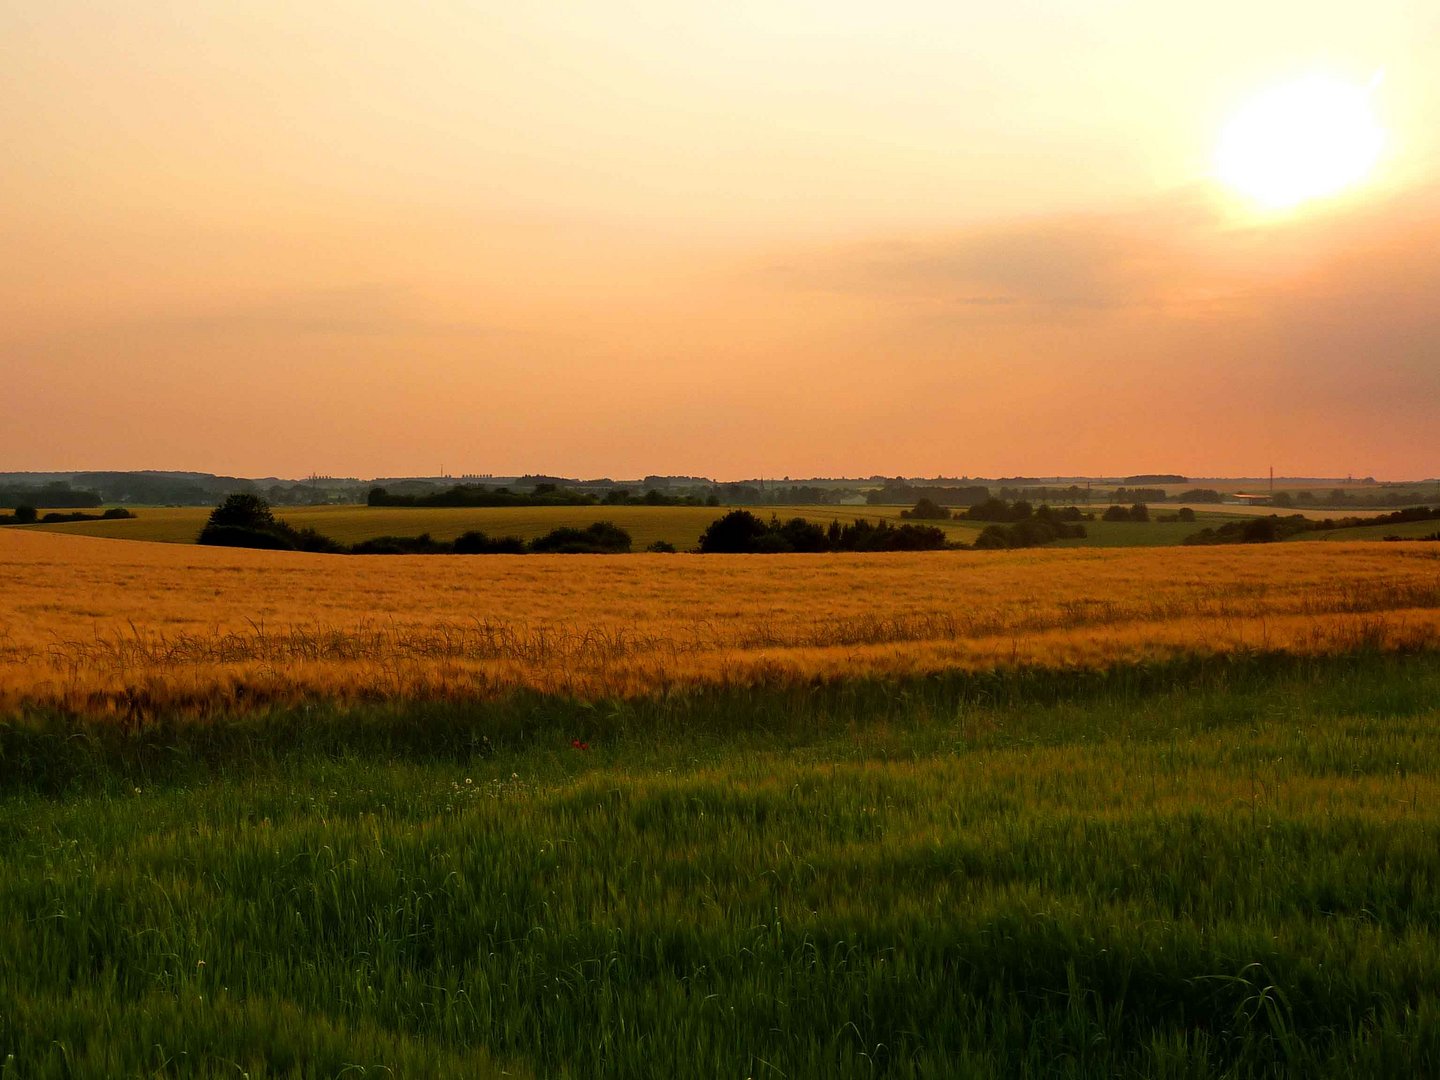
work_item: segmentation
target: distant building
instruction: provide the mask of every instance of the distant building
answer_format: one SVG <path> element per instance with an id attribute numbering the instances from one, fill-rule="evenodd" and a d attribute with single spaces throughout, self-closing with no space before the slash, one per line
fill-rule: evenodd
<path id="1" fill-rule="evenodd" d="M 1272 504 L 1272 498 L 1271 494 L 1254 494 L 1234 493 L 1225 495 L 1222 499 L 1224 503 L 1232 505 L 1262 506 Z"/>

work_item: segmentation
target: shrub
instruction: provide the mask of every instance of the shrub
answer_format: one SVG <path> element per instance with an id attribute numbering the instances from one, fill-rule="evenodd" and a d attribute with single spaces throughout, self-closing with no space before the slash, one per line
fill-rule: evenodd
<path id="1" fill-rule="evenodd" d="M 663 540 L 656 540 L 646 547 L 646 551 L 654 553 L 675 553 L 677 549 L 670 542 Z"/>
<path id="2" fill-rule="evenodd" d="M 326 553 L 343 553 L 347 548 L 311 528 L 297 529 L 285 522 L 275 518 L 268 503 L 257 495 L 242 493 L 229 495 L 212 513 L 196 541 L 201 545 L 256 548 L 270 550 L 295 550 Z"/>
<path id="3" fill-rule="evenodd" d="M 699 550 L 703 553 L 748 553 L 756 550 L 755 545 L 766 532 L 766 526 L 758 517 L 746 510 L 733 510 L 710 524 L 700 537 Z"/>
<path id="4" fill-rule="evenodd" d="M 1007 549 L 1011 547 L 1010 539 L 1008 531 L 1003 525 L 988 525 L 974 541 L 973 547 L 978 550 L 992 550 Z"/>
<path id="5" fill-rule="evenodd" d="M 451 545 L 435 540 L 428 532 L 415 537 L 384 536 L 358 542 L 350 547 L 350 552 L 357 555 L 444 554 L 450 553 L 453 549 Z"/>
<path id="6" fill-rule="evenodd" d="M 258 495 L 246 493 L 230 494 L 210 515 L 208 524 L 217 527 L 248 529 L 269 529 L 275 526 L 276 520 L 267 501 Z"/>
<path id="7" fill-rule="evenodd" d="M 918 500 L 913 508 L 909 510 L 902 510 L 900 516 L 906 519 L 929 520 L 948 520 L 951 516 L 950 510 L 939 505 L 928 497 L 923 497 Z"/>
<path id="8" fill-rule="evenodd" d="M 821 525 L 796 517 L 779 526 L 772 520 L 770 530 L 783 538 L 789 550 L 811 553 L 825 552 L 831 549 L 825 530 Z"/>
<path id="9" fill-rule="evenodd" d="M 34 506 L 26 505 L 15 507 L 13 514 L 13 523 L 22 525 L 36 523 L 38 516 L 38 512 Z"/>
<path id="10" fill-rule="evenodd" d="M 274 531 L 241 527 L 242 526 L 207 524 L 198 537 L 197 543 L 204 545 L 250 548 L 269 550 L 297 550 L 295 543 L 289 538 Z"/>
<path id="11" fill-rule="evenodd" d="M 1242 543 L 1255 543 L 1272 542 L 1277 539 L 1275 523 L 1272 518 L 1257 518 L 1245 524 L 1242 535 Z"/>
<path id="12" fill-rule="evenodd" d="M 482 531 L 474 530 L 465 532 L 454 541 L 453 550 L 455 554 L 469 555 L 488 554 L 524 554 L 526 550 L 524 541 L 514 536 L 490 537 Z"/>
<path id="13" fill-rule="evenodd" d="M 977 538 L 973 546 L 981 550 L 990 549 L 1023 548 L 1038 546 L 1063 538 L 1083 538 L 1087 535 L 1084 525 L 1055 520 L 1045 520 L 1038 517 L 1006 525 L 989 525 Z"/>
<path id="14" fill-rule="evenodd" d="M 312 527 L 295 529 L 282 521 L 278 521 L 276 531 L 290 540 L 297 550 L 314 553 L 342 554 L 349 550 L 342 544 L 320 533 Z"/>
<path id="15" fill-rule="evenodd" d="M 608 521 L 598 521 L 582 529 L 570 527 L 561 527 L 531 541 L 528 547 L 532 553 L 590 554 L 623 554 L 631 551 L 632 541 L 630 534 L 623 529 Z"/>

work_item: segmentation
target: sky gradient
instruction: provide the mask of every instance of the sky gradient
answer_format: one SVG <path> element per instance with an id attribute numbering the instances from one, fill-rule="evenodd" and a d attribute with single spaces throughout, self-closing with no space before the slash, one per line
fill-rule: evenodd
<path id="1" fill-rule="evenodd" d="M 599 4 L 85 3 L 0 1 L 0 406 L 0 469 L 181 468 L 254 475 L 550 472 L 565 475 L 1035 475 L 1140 473 L 1425 476 L 1440 475 L 1440 114 L 1440 8 L 1431 3 L 1096 3 L 689 3 L 627 0 Z M 1382 70 L 1372 108 L 1388 137 L 1374 173 L 1344 194 L 1276 214 L 1217 183 L 1213 155 L 1226 119 L 1267 88 L 1315 73 L 1364 84 Z"/>

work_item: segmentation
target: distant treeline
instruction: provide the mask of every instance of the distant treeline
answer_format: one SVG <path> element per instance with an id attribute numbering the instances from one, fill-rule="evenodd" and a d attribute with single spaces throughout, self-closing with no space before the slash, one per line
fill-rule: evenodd
<path id="1" fill-rule="evenodd" d="M 882 552 L 938 550 L 950 546 L 942 529 L 906 523 L 897 527 L 883 521 L 873 524 L 863 519 L 844 524 L 834 520 L 826 527 L 799 517 L 783 521 L 773 516 L 768 522 L 745 510 L 734 510 L 712 523 L 701 536 L 699 546 L 700 553 L 763 554 L 767 553 Z"/>
<path id="2" fill-rule="evenodd" d="M 1034 547 L 1060 538 L 1085 538 L 1085 528 L 1046 506 L 1010 524 L 989 524 L 972 545 L 949 541 L 944 531 L 936 526 L 906 523 L 896 527 L 883 520 L 873 524 L 864 518 L 845 524 L 833 520 L 827 528 L 799 517 L 783 521 L 773 517 L 767 522 L 744 510 L 733 511 L 710 525 L 701 538 L 699 549 L 702 553 L 860 552 L 960 549 L 1000 549 Z"/>
<path id="3" fill-rule="evenodd" d="M 1309 490 L 1277 491 L 1272 498 L 1272 505 L 1284 508 L 1294 507 L 1319 509 L 1340 508 L 1378 508 L 1403 506 L 1433 498 L 1440 498 L 1440 488 L 1429 496 L 1420 488 L 1402 489 L 1371 489 L 1357 492 L 1334 489 L 1323 496 Z"/>
<path id="4" fill-rule="evenodd" d="M 73 489 L 67 481 L 54 481 L 36 486 L 9 486 L 0 488 L 0 508 L 12 509 L 26 507 L 42 509 L 55 508 L 85 508 L 102 506 L 104 499 L 95 491 Z"/>
<path id="5" fill-rule="evenodd" d="M 310 528 L 297 528 L 276 517 L 265 499 L 249 494 L 231 495 L 212 513 L 196 540 L 202 545 L 354 555 L 429 554 L 629 553 L 633 543 L 627 531 L 609 522 L 596 522 L 584 528 L 561 527 L 528 542 L 513 536 L 493 537 L 477 530 L 464 533 L 453 542 L 436 540 L 427 533 L 416 537 L 385 536 L 345 545 Z"/>
<path id="6" fill-rule="evenodd" d="M 71 512 L 67 513 L 53 512 L 40 515 L 34 506 L 19 506 L 10 514 L 0 514 L 0 525 L 14 525 L 49 524 L 79 522 L 90 522 L 106 520 L 133 519 L 137 515 L 122 507 L 109 509 L 100 514 L 89 514 L 82 512 Z"/>
<path id="7" fill-rule="evenodd" d="M 919 486 L 898 480 L 884 482 L 882 487 L 866 494 L 866 502 L 872 505 L 879 505 L 915 502 L 923 498 L 936 505 L 945 506 L 971 506 L 985 501 L 990 498 L 990 489 L 984 486 L 953 487 Z"/>
<path id="8" fill-rule="evenodd" d="M 730 504 L 775 505 L 836 505 L 855 493 L 845 488 L 835 487 L 828 488 L 809 485 L 760 485 L 741 483 L 721 483 L 714 486 L 712 498 L 714 502 L 707 501 L 707 505 Z"/>
<path id="9" fill-rule="evenodd" d="M 1417 507 L 1365 518 L 1308 519 L 1301 515 L 1280 516 L 1274 515 L 1227 523 L 1217 527 L 1207 528 L 1183 540 L 1186 545 L 1207 545 L 1274 542 L 1307 532 L 1325 532 L 1343 528 L 1368 527 L 1440 520 L 1440 508 Z"/>
<path id="10" fill-rule="evenodd" d="M 1094 519 L 1094 513 L 1084 513 L 1076 506 L 1053 508 L 1045 504 L 1037 508 L 1029 501 L 1022 499 L 1013 502 L 992 498 L 953 513 L 928 497 L 921 497 L 912 509 L 901 511 L 901 518 L 912 520 L 964 520 L 1003 523 L 1021 522 L 1037 518 L 1049 522 L 1075 522 Z"/>
<path id="11" fill-rule="evenodd" d="M 628 489 L 616 489 L 606 492 L 603 498 L 594 494 L 561 487 L 551 483 L 539 483 L 530 492 L 518 492 L 504 486 L 493 488 L 478 484 L 461 484 L 439 491 L 410 494 L 390 493 L 383 487 L 371 488 L 367 497 L 368 506 L 413 507 L 514 507 L 618 505 L 687 506 L 719 505 L 719 500 L 712 495 L 708 501 L 693 495 L 668 495 L 652 488 L 640 496 L 632 495 Z"/>
<path id="12" fill-rule="evenodd" d="M 92 506 L 120 502 L 145 505 L 211 505 L 231 493 L 262 493 L 273 504 L 309 505 L 360 501 L 366 488 L 357 478 L 313 478 L 304 480 L 254 479 L 200 473 L 144 471 L 82 471 L 56 478 L 53 474 L 41 474 L 33 481 L 24 479 L 26 474 L 7 473 L 0 483 L 0 506 L 7 505 L 5 492 L 18 491 L 18 503 L 48 507 Z M 56 501 L 57 494 L 65 492 L 82 493 L 89 501 Z"/>
<path id="13" fill-rule="evenodd" d="M 609 522 L 600 521 L 582 528 L 562 527 L 529 541 L 513 536 L 492 537 L 482 531 L 474 530 L 462 534 L 452 542 L 436 540 L 427 533 L 416 537 L 387 536 L 359 542 L 348 547 L 348 553 L 358 555 L 431 554 L 481 555 L 486 554 L 622 554 L 632 551 L 632 539 L 627 531 Z"/>
<path id="14" fill-rule="evenodd" d="M 369 506 L 422 507 L 496 507 L 519 506 L 577 506 L 598 504 L 599 500 L 596 496 L 558 487 L 551 484 L 539 484 L 533 491 L 524 493 L 513 491 L 506 487 L 492 489 L 482 484 L 459 484 L 449 488 L 433 492 L 413 494 L 392 494 L 383 487 L 371 488 L 366 500 Z"/>

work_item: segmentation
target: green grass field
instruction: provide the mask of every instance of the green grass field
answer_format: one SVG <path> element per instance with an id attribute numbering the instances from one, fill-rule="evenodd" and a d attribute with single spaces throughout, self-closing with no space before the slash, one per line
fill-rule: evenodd
<path id="1" fill-rule="evenodd" d="M 1413 539 L 1431 536 L 1440 531 L 1440 521 L 1407 522 L 1387 525 L 1349 527 L 1324 532 L 1303 534 L 1299 539 L 1312 540 L 1381 540 L 1390 536 Z"/>
<path id="2" fill-rule="evenodd" d="M 129 732 L 36 716 L 0 724 L 0 1070 L 6 1076 L 739 1076 L 1349 1077 L 1433 1075 L 1440 1052 L 1440 673 L 1434 656 L 1299 661 L 1267 656 L 1098 673 L 1025 673 L 675 695 L 623 704 L 521 698 L 484 705 L 398 705 L 341 713 L 322 708 Z"/>

